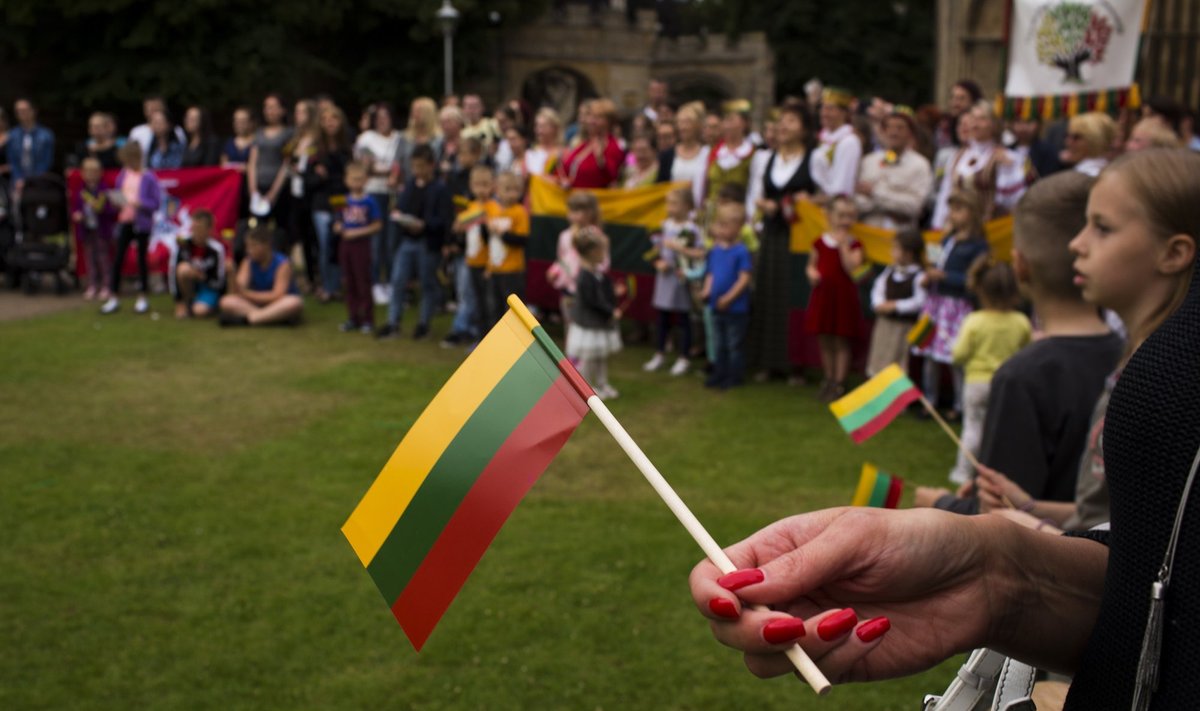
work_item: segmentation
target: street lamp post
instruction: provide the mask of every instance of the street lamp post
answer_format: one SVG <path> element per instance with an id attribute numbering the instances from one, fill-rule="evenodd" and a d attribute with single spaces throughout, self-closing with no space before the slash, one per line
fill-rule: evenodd
<path id="1" fill-rule="evenodd" d="M 443 0 L 441 8 L 437 11 L 437 18 L 441 26 L 444 42 L 444 77 L 445 95 L 453 95 L 453 36 L 460 17 L 459 11 L 451 5 L 450 0 Z"/>

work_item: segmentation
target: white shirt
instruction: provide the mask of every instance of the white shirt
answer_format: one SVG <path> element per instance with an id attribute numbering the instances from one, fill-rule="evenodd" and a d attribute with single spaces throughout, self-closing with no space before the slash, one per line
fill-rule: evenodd
<path id="1" fill-rule="evenodd" d="M 896 301 L 896 315 L 913 316 L 921 311 L 927 298 L 926 290 L 920 283 L 920 277 L 915 275 L 922 270 L 919 264 L 911 264 L 906 266 L 890 265 L 877 277 L 872 286 L 871 295 L 871 305 L 873 310 L 886 301 L 886 288 L 888 280 L 899 282 L 904 281 L 903 277 L 910 277 L 913 284 L 913 295 L 909 298 Z"/>
<path id="2" fill-rule="evenodd" d="M 670 176 L 671 181 L 690 181 L 692 185 L 694 201 L 698 207 L 703 203 L 703 194 L 709 159 L 710 146 L 701 146 L 696 155 L 689 159 L 682 158 L 676 149 Z"/>
<path id="3" fill-rule="evenodd" d="M 862 146 L 860 140 L 849 123 L 833 131 L 822 130 L 820 134 L 820 142 L 810 162 L 810 169 L 814 182 L 826 196 L 853 195 L 855 191 L 859 166 L 862 156 Z"/>
<path id="4" fill-rule="evenodd" d="M 959 150 L 947 166 L 940 185 L 935 203 L 931 226 L 935 230 L 943 230 L 949 211 L 948 201 L 950 193 L 955 185 L 968 180 L 990 164 L 998 145 L 993 142 L 982 143 L 973 141 L 967 146 Z M 999 147 L 1008 157 L 1007 165 L 998 162 L 995 167 L 995 206 L 1009 212 L 1024 193 L 1026 161 L 1013 151 Z"/>
<path id="5" fill-rule="evenodd" d="M 1076 164 L 1073 168 L 1076 171 L 1093 178 L 1097 177 L 1109 161 L 1104 158 L 1097 157 L 1085 159 Z"/>
<path id="6" fill-rule="evenodd" d="M 546 165 L 549 159 L 550 154 L 548 150 L 539 146 L 533 146 L 528 148 L 524 156 L 525 168 L 527 175 L 536 175 L 540 176 L 545 175 Z"/>
<path id="7" fill-rule="evenodd" d="M 144 123 L 133 128 L 129 135 L 129 140 L 135 141 L 141 145 L 144 157 L 148 157 L 154 140 L 154 135 L 152 130 L 148 123 Z M 187 138 L 183 129 L 178 124 L 174 128 L 175 135 L 179 142 L 186 146 Z"/>
<path id="8" fill-rule="evenodd" d="M 385 136 L 373 130 L 369 130 L 360 135 L 355 143 L 355 156 L 361 160 L 367 160 L 373 163 L 374 170 L 391 170 L 395 163 L 401 135 L 399 131 L 392 131 L 390 135 Z M 374 175 L 368 178 L 365 189 L 367 193 L 375 194 L 388 193 L 388 178 Z"/>
<path id="9" fill-rule="evenodd" d="M 761 149 L 756 153 L 751 166 L 751 176 L 747 191 L 746 207 L 748 216 L 754 216 L 757 201 L 763 196 L 764 188 L 764 179 L 769 179 L 775 188 L 781 188 L 791 181 L 797 171 L 803 163 L 805 152 L 801 151 L 791 158 L 785 159 L 780 155 L 776 156 L 769 175 L 767 175 L 766 167 L 773 152 L 769 149 Z"/>
<path id="10" fill-rule="evenodd" d="M 863 158 L 860 171 L 860 180 L 872 184 L 870 195 L 854 194 L 863 223 L 891 230 L 916 225 L 926 201 L 933 190 L 933 171 L 927 159 L 914 151 L 906 150 L 897 154 L 895 163 L 887 163 L 888 151 L 879 149 Z"/>

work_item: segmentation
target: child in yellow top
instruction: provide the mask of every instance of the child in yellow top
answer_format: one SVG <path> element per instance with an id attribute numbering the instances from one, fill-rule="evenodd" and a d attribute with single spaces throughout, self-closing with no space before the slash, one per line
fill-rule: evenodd
<path id="1" fill-rule="evenodd" d="M 489 284 L 488 308 L 484 332 L 497 323 L 505 312 L 508 294 L 516 294 L 523 299 L 525 294 L 525 248 L 530 234 L 530 219 L 527 211 L 521 202 L 523 183 L 520 177 L 507 172 L 497 178 L 497 192 L 498 204 L 494 204 L 488 212 L 487 228 L 488 232 L 486 275 Z"/>
<path id="2" fill-rule="evenodd" d="M 968 288 L 978 299 L 982 308 L 965 317 L 952 349 L 953 362 L 964 369 L 965 376 L 962 445 L 954 468 L 950 474 L 951 481 L 961 484 L 972 478 L 973 468 L 967 459 L 964 450 L 977 454 L 981 443 L 992 377 L 1001 364 L 1030 342 L 1032 329 L 1029 319 L 1015 308 L 1019 298 L 1019 287 L 1011 266 L 1006 263 L 990 263 L 988 256 L 980 256 L 968 271 Z"/>
<path id="3" fill-rule="evenodd" d="M 500 215 L 500 206 L 494 201 L 495 174 L 491 167 L 484 164 L 476 164 L 470 169 L 468 184 L 472 199 L 457 216 L 452 228 L 452 250 L 462 250 L 462 263 L 455 275 L 459 306 L 450 332 L 441 344 L 447 347 L 474 344 L 483 334 L 482 329 L 488 317 L 486 306 L 487 297 L 485 273 L 488 262 L 486 223 L 487 219 Z"/>

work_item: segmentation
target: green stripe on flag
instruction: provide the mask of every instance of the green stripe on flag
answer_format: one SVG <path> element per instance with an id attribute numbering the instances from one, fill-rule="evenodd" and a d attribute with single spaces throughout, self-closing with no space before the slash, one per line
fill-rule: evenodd
<path id="1" fill-rule="evenodd" d="M 466 422 L 429 473 L 367 569 L 390 606 L 397 599 L 481 473 L 505 441 L 549 388 L 558 372 L 557 368 L 540 344 L 535 342 L 527 349 Z"/>
<path id="2" fill-rule="evenodd" d="M 867 506 L 881 508 L 885 507 L 892 479 L 891 475 L 878 470 L 871 495 Z"/>
<path id="3" fill-rule="evenodd" d="M 838 419 L 841 426 L 848 432 L 853 432 L 874 419 L 884 411 L 905 392 L 914 387 L 912 381 L 905 377 L 892 383 L 875 398 L 860 408 Z"/>

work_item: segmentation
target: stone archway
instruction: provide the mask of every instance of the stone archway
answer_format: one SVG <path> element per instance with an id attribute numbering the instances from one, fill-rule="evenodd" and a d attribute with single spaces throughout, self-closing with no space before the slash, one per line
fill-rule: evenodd
<path id="1" fill-rule="evenodd" d="M 723 77 L 712 73 L 700 71 L 693 71 L 669 75 L 664 77 L 668 83 L 672 101 L 681 104 L 693 101 L 701 101 L 710 109 L 717 109 L 724 102 L 732 98 L 752 98 L 735 96 L 735 88 L 731 82 Z"/>
<path id="2" fill-rule="evenodd" d="M 574 122 L 579 104 L 584 100 L 598 97 L 599 93 L 591 79 L 585 74 L 570 67 L 562 65 L 555 65 L 530 73 L 522 83 L 522 98 L 535 109 L 543 107 L 553 108 L 559 114 L 565 125 Z"/>

